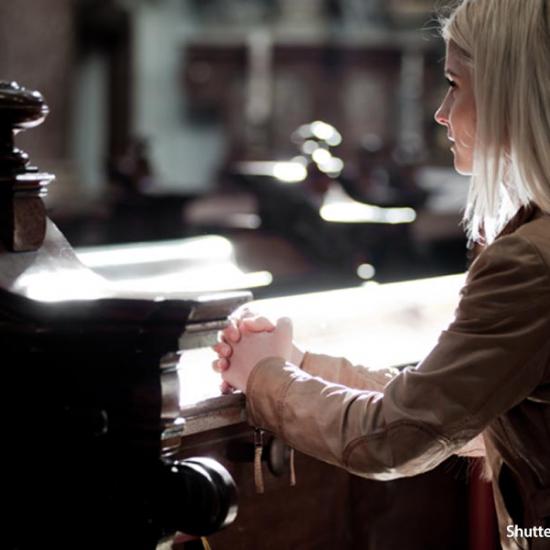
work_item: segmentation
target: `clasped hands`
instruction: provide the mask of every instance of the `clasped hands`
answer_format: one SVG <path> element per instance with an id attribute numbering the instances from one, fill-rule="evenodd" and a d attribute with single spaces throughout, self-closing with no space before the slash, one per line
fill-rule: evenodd
<path id="1" fill-rule="evenodd" d="M 283 316 L 274 323 L 265 317 L 254 314 L 244 307 L 232 315 L 226 328 L 218 333 L 218 343 L 211 348 L 219 355 L 212 365 L 215 370 L 221 373 L 222 379 L 221 391 L 226 394 L 236 389 L 245 392 L 249 376 L 256 365 L 264 359 L 271 357 L 279 357 L 298 366 L 302 363 L 303 353 L 292 341 L 293 329 L 291 320 Z"/>

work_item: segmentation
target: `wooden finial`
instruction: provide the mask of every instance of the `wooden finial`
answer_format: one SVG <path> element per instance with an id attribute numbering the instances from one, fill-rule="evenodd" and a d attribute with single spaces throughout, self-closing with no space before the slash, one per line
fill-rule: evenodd
<path id="1" fill-rule="evenodd" d="M 42 124 L 49 111 L 42 95 L 35 91 L 26 90 L 15 82 L 0 81 L 0 238 L 7 249 L 13 252 L 37 250 L 44 240 L 46 228 L 46 211 L 42 199 L 47 194 L 47 185 L 55 178 L 52 174 L 40 173 L 36 167 L 30 165 L 28 155 L 14 146 L 14 135 L 20 131 Z"/>

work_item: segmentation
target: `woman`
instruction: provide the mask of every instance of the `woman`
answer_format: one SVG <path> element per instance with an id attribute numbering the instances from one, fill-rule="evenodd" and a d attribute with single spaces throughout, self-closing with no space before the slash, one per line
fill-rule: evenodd
<path id="1" fill-rule="evenodd" d="M 450 87 L 435 119 L 447 128 L 458 172 L 472 175 L 465 220 L 470 241 L 482 249 L 470 268 L 452 324 L 441 334 L 435 349 L 417 366 L 398 373 L 374 373 L 340 359 L 300 352 L 292 343 L 290 322 L 282 318 L 274 328 L 266 319 L 243 317 L 222 332 L 215 367 L 222 372 L 225 385 L 245 391 L 250 423 L 276 433 L 299 450 L 363 476 L 383 480 L 429 471 L 461 448 L 470 451 L 481 434 L 490 471 L 503 548 L 548 549 L 550 529 L 550 0 L 464 0 L 442 26 L 447 48 L 445 71 Z"/>

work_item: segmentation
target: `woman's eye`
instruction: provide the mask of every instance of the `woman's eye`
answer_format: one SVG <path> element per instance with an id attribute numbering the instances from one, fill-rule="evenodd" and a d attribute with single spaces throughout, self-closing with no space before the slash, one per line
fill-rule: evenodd
<path id="1" fill-rule="evenodd" d="M 449 87 L 454 88 L 456 88 L 456 83 L 448 78 L 446 78 L 447 84 L 448 82 Z"/>

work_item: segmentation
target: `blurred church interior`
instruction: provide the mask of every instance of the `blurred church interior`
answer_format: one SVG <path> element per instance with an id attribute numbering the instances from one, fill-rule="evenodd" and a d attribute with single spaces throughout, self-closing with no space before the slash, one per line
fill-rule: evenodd
<path id="1" fill-rule="evenodd" d="M 192 238 L 214 237 L 210 255 L 201 245 L 202 258 L 177 251 L 156 263 L 156 272 L 174 273 L 178 266 L 231 258 L 226 287 L 253 288 L 259 297 L 360 284 L 365 281 L 397 281 L 465 271 L 466 249 L 460 221 L 468 180 L 453 173 L 445 130 L 437 126 L 432 116 L 444 92 L 442 48 L 430 2 L 232 0 L 52 0 L 47 3 L 23 0 L 15 7 L 2 5 L 0 62 L 2 77 L 43 93 L 52 113 L 40 128 L 20 136 L 18 143 L 42 169 L 50 170 L 57 178 L 46 199 L 49 213 L 73 245 L 90 254 L 96 246 L 125 245 Z M 97 264 L 97 256 L 83 255 L 113 277 L 127 281 L 129 269 L 135 274 L 147 273 L 147 266 L 135 263 L 129 268 Z M 215 290 L 221 283 L 219 279 L 203 285 Z"/>

